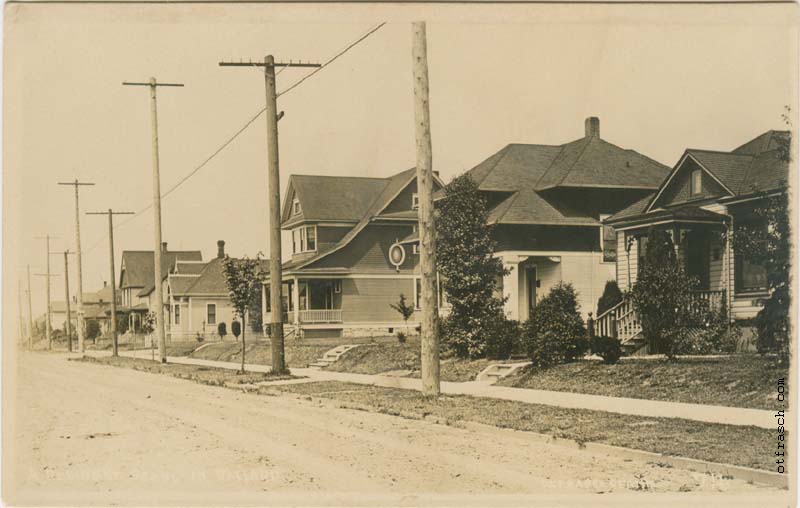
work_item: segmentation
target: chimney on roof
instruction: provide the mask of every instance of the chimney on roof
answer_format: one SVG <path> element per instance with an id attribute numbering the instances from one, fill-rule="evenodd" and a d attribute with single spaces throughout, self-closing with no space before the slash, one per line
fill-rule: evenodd
<path id="1" fill-rule="evenodd" d="M 167 242 L 162 242 L 161 247 L 161 251 L 163 252 L 167 252 Z"/>
<path id="2" fill-rule="evenodd" d="M 585 137 L 600 137 L 600 121 L 598 117 L 588 117 L 585 121 Z"/>
<path id="3" fill-rule="evenodd" d="M 225 241 L 223 240 L 218 240 L 217 243 L 218 249 L 217 258 L 221 259 L 225 257 Z"/>

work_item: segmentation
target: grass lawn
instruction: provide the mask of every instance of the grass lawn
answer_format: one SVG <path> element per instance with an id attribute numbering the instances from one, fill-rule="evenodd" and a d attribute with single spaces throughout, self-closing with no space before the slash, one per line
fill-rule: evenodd
<path id="1" fill-rule="evenodd" d="M 418 338 L 408 339 L 403 345 L 397 342 L 365 345 L 353 349 L 342 355 L 338 361 L 325 368 L 326 370 L 364 374 L 378 374 L 390 371 L 404 370 L 411 371 L 409 377 L 420 378 L 420 342 Z M 473 381 L 477 375 L 492 362 L 488 360 L 476 360 L 472 361 L 451 359 L 442 359 L 440 366 L 440 375 L 442 381 L 460 382 Z"/>
<path id="2" fill-rule="evenodd" d="M 289 368 L 294 367 L 303 368 L 314 362 L 334 346 L 323 344 L 319 344 L 308 341 L 300 343 L 286 342 L 284 349 L 286 363 Z M 188 356 L 190 357 L 211 360 L 237 362 L 241 362 L 241 343 L 230 341 L 211 343 Z M 246 363 L 271 365 L 270 341 L 266 340 L 251 341 L 246 339 L 246 346 L 245 359 Z"/>
<path id="3" fill-rule="evenodd" d="M 585 360 L 544 369 L 527 369 L 519 374 L 500 380 L 499 385 L 527 388 L 657 400 L 764 409 L 774 409 L 776 405 L 776 388 L 778 379 L 783 377 L 788 384 L 788 369 L 779 367 L 775 359 L 754 354 L 740 354 L 717 358 L 680 358 L 674 362 L 658 359 L 624 359 L 615 365 L 605 365 L 598 361 Z"/>
<path id="4" fill-rule="evenodd" d="M 774 471 L 774 457 L 771 451 L 775 444 L 775 430 L 706 423 L 680 419 L 643 417 L 588 410 L 560 408 L 542 405 L 477 397 L 444 395 L 435 400 L 424 397 L 418 391 L 387 388 L 329 381 L 266 387 L 262 390 L 334 399 L 352 407 L 377 412 L 421 419 L 429 415 L 451 422 L 459 420 L 476 422 L 523 431 L 530 431 L 583 442 L 595 442 L 653 452 Z"/>
<path id="5" fill-rule="evenodd" d="M 262 381 L 272 381 L 295 378 L 295 376 L 287 375 L 275 375 L 264 373 L 254 373 L 248 372 L 240 374 L 233 370 L 202 366 L 169 363 L 165 364 L 156 361 L 126 357 L 99 357 L 85 356 L 75 360 L 84 362 L 128 368 L 158 374 L 164 374 L 179 378 L 192 380 L 199 383 L 218 386 L 223 386 L 227 383 L 254 383 Z"/>

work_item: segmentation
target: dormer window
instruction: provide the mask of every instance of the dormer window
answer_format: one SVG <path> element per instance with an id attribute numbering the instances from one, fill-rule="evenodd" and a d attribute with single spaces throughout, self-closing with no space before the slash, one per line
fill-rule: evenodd
<path id="1" fill-rule="evenodd" d="M 292 211 L 293 215 L 297 215 L 301 213 L 301 205 L 298 199 L 294 197 L 292 204 Z"/>
<path id="2" fill-rule="evenodd" d="M 419 207 L 419 197 L 418 193 L 412 193 L 412 201 L 411 205 L 413 210 L 417 210 Z"/>
<path id="3" fill-rule="evenodd" d="M 292 237 L 293 253 L 296 254 L 307 252 L 312 252 L 317 250 L 316 240 L 317 236 L 317 232 L 316 225 L 310 225 L 308 226 L 302 226 L 292 230 Z"/>
<path id="4" fill-rule="evenodd" d="M 696 196 L 702 194 L 702 172 L 699 168 L 692 171 L 691 176 L 690 187 L 692 196 Z"/>

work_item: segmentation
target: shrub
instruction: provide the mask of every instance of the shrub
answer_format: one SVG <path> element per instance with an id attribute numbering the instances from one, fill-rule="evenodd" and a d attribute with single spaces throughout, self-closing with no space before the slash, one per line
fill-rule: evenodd
<path id="1" fill-rule="evenodd" d="M 236 338 L 238 341 L 238 338 L 241 334 L 241 323 L 238 321 L 234 320 L 231 324 L 231 329 L 232 333 Z"/>
<path id="2" fill-rule="evenodd" d="M 597 304 L 597 315 L 598 317 L 608 310 L 623 301 L 623 295 L 616 281 L 614 280 L 610 280 L 606 282 L 603 293 Z"/>
<path id="3" fill-rule="evenodd" d="M 726 305 L 718 311 L 707 311 L 705 316 L 693 323 L 693 327 L 684 335 L 676 346 L 676 354 L 721 354 L 736 353 L 742 332 L 739 326 L 729 323 Z"/>
<path id="4" fill-rule="evenodd" d="M 591 339 L 591 352 L 599 356 L 603 359 L 603 363 L 608 364 L 616 364 L 622 355 L 621 341 L 618 339 L 606 336 L 596 336 Z"/>
<path id="5" fill-rule="evenodd" d="M 100 335 L 101 331 L 99 323 L 95 320 L 86 320 L 86 329 L 85 333 L 88 340 L 94 341 Z"/>
<path id="6" fill-rule="evenodd" d="M 119 335 L 123 335 L 128 332 L 129 324 L 127 316 L 118 314 L 117 317 L 117 332 Z"/>
<path id="7" fill-rule="evenodd" d="M 524 334 L 527 345 L 528 353 L 534 365 L 538 367 L 546 367 L 560 363 L 570 362 L 584 355 L 588 349 L 588 341 L 583 323 L 578 309 L 577 294 L 571 284 L 561 282 L 551 289 L 550 293 L 541 300 L 533 310 L 530 318 L 526 324 Z"/>
<path id="8" fill-rule="evenodd" d="M 398 331 L 396 334 L 397 338 L 399 343 L 402 344 L 406 342 L 406 333 L 402 332 L 403 331 Z"/>
<path id="9" fill-rule="evenodd" d="M 224 338 L 227 334 L 227 326 L 225 322 L 220 322 L 217 327 L 217 333 L 220 338 L 220 340 L 224 340 Z"/>
<path id="10" fill-rule="evenodd" d="M 203 342 L 205 340 L 203 336 L 202 335 L 198 333 L 196 336 L 197 343 L 198 342 Z"/>
<path id="11" fill-rule="evenodd" d="M 521 337 L 521 329 L 519 323 L 516 321 L 508 319 L 503 315 L 498 315 L 485 326 L 485 333 L 487 334 L 484 340 L 486 345 L 485 350 L 485 356 L 490 359 L 499 360 L 504 360 L 510 358 L 512 354 L 516 349 Z"/>
<path id="12" fill-rule="evenodd" d="M 407 332 L 408 328 L 408 321 L 414 313 L 414 306 L 408 304 L 405 296 L 401 293 L 397 302 L 398 303 L 390 304 L 391 308 L 400 314 L 404 322 Z M 397 336 L 400 343 L 404 343 L 406 334 L 407 333 L 398 332 Z M 401 333 L 402 333 L 402 340 L 401 337 Z"/>

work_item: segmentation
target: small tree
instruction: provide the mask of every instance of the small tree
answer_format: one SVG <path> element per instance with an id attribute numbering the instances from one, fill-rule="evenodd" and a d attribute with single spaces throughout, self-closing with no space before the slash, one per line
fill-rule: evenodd
<path id="1" fill-rule="evenodd" d="M 233 259 L 226 255 L 223 261 L 224 272 L 231 302 L 236 316 L 240 318 L 242 322 L 246 323 L 248 313 L 252 315 L 253 294 L 261 289 L 261 277 L 259 271 L 259 256 L 254 259 L 245 258 L 239 259 Z M 237 338 L 236 327 L 240 327 L 242 336 L 241 355 L 241 373 L 245 373 L 245 356 L 246 344 L 244 328 L 235 321 L 232 325 L 232 330 Z"/>
<path id="2" fill-rule="evenodd" d="M 528 348 L 528 353 L 534 365 L 538 367 L 546 367 L 561 363 L 570 362 L 582 357 L 587 351 L 589 346 L 587 336 L 579 310 L 576 291 L 571 284 L 561 282 L 552 288 L 548 294 L 538 302 L 525 326 L 525 336 Z"/>
<path id="3" fill-rule="evenodd" d="M 241 323 L 238 321 L 234 320 L 231 324 L 231 329 L 232 333 L 234 336 L 236 341 L 238 341 L 239 336 L 241 335 L 242 331 Z"/>
<path id="4" fill-rule="evenodd" d="M 476 184 L 469 175 L 465 174 L 453 180 L 444 188 L 445 196 L 438 205 L 440 213 L 437 220 L 437 262 L 445 292 L 451 305 L 451 312 L 443 323 L 442 343 L 457 356 L 475 358 L 485 356 L 488 341 L 505 318 L 503 311 L 503 299 L 497 296 L 500 292 L 499 282 L 505 271 L 500 260 L 494 256 L 496 244 L 492 238 L 492 228 L 487 225 L 489 212 L 486 199 L 480 193 Z"/>
<path id="5" fill-rule="evenodd" d="M 97 337 L 100 336 L 101 330 L 98 320 L 91 319 L 86 321 L 86 338 L 93 341 L 96 341 Z"/>
<path id="6" fill-rule="evenodd" d="M 218 324 L 217 331 L 221 341 L 224 341 L 224 338 L 227 334 L 226 322 L 221 322 Z"/>
<path id="7" fill-rule="evenodd" d="M 608 310 L 612 308 L 623 301 L 623 295 L 616 281 L 614 280 L 610 280 L 606 282 L 603 293 L 599 300 L 597 306 L 597 315 L 598 317 Z"/>
<path id="8" fill-rule="evenodd" d="M 123 335 L 128 332 L 129 325 L 128 321 L 127 316 L 117 313 L 117 332 L 119 335 Z"/>
<path id="9" fill-rule="evenodd" d="M 632 285 L 631 296 L 634 307 L 640 318 L 643 334 L 648 342 L 649 353 L 662 353 L 672 360 L 676 356 L 678 345 L 684 341 L 684 336 L 689 330 L 693 318 L 692 305 L 692 292 L 697 286 L 697 280 L 686 273 L 677 258 L 672 239 L 666 231 L 653 227 L 648 232 L 645 255 L 636 282 Z"/>
<path id="10" fill-rule="evenodd" d="M 405 296 L 401 293 L 399 297 L 398 303 L 390 304 L 390 307 L 399 313 L 404 321 L 406 332 L 405 334 L 398 334 L 398 338 L 401 343 L 405 342 L 405 338 L 408 333 L 408 321 L 414 312 L 414 307 L 407 304 Z"/>

